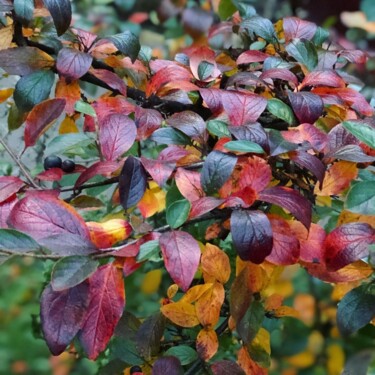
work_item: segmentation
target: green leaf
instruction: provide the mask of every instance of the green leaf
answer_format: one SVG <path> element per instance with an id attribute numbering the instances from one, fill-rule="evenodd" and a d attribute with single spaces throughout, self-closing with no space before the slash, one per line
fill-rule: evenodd
<path id="1" fill-rule="evenodd" d="M 144 363 L 144 359 L 138 354 L 134 340 L 128 338 L 120 337 L 114 337 L 111 343 L 110 347 L 110 351 L 114 357 L 120 359 L 130 365 L 141 365 Z"/>
<path id="2" fill-rule="evenodd" d="M 83 133 L 70 133 L 66 134 L 60 135 L 54 138 L 49 142 L 45 151 L 46 156 L 54 154 L 71 153 L 74 149 L 81 148 L 85 148 L 96 141 L 94 139 Z"/>
<path id="3" fill-rule="evenodd" d="M 4 251 L 8 251 L 14 253 L 19 253 L 21 254 L 29 252 L 34 252 L 40 250 L 40 245 L 33 239 L 29 236 L 23 233 L 13 229 L 0 229 L 0 250 Z"/>
<path id="4" fill-rule="evenodd" d="M 253 301 L 247 310 L 244 316 L 241 320 L 237 325 L 237 330 L 241 338 L 245 344 L 249 344 L 256 336 L 258 332 L 262 325 L 264 319 L 265 313 L 264 307 L 262 303 L 258 301 Z"/>
<path id="5" fill-rule="evenodd" d="M 207 122 L 207 130 L 212 134 L 220 138 L 225 137 L 230 137 L 231 135 L 228 129 L 228 125 L 224 122 L 219 120 L 211 120 Z"/>
<path id="6" fill-rule="evenodd" d="M 296 119 L 292 110 L 289 106 L 282 101 L 278 99 L 274 98 L 268 100 L 268 102 L 267 107 L 268 111 L 278 118 L 282 119 L 290 125 L 296 124 Z"/>
<path id="7" fill-rule="evenodd" d="M 330 34 L 327 30 L 321 27 L 317 27 L 317 29 L 313 38 L 313 43 L 316 45 L 320 46 L 326 41 Z"/>
<path id="8" fill-rule="evenodd" d="M 141 47 L 138 38 L 134 34 L 127 30 L 125 32 L 111 36 L 108 39 L 113 42 L 113 43 L 120 52 L 130 57 L 131 61 L 134 63 L 135 59 L 136 60 Z"/>
<path id="9" fill-rule="evenodd" d="M 237 10 L 235 6 L 231 0 L 221 0 L 219 4 L 218 12 L 221 19 L 224 20 L 225 20 L 232 16 Z"/>
<path id="10" fill-rule="evenodd" d="M 201 61 L 198 66 L 198 75 L 199 79 L 203 81 L 209 77 L 210 77 L 211 73 L 213 72 L 214 66 L 212 63 L 205 61 Z"/>
<path id="11" fill-rule="evenodd" d="M 196 351 L 192 348 L 186 345 L 180 345 L 178 346 L 172 347 L 167 350 L 165 354 L 165 355 L 169 355 L 177 357 L 180 361 L 183 366 L 191 363 L 197 359 L 198 359 L 198 355 Z"/>
<path id="12" fill-rule="evenodd" d="M 27 26 L 30 21 L 31 21 L 33 17 L 34 7 L 34 0 L 14 0 L 14 10 L 18 19 L 20 20 L 23 25 Z"/>
<path id="13" fill-rule="evenodd" d="M 59 291 L 71 288 L 79 284 L 91 275 L 98 268 L 99 262 L 90 258 L 86 256 L 69 256 L 63 258 L 56 263 L 52 271 L 51 280 L 51 284 L 54 291 Z"/>
<path id="14" fill-rule="evenodd" d="M 375 148 L 375 128 L 370 125 L 363 123 L 351 121 L 346 121 L 342 123 L 343 127 L 361 141 L 367 145 L 373 148 Z"/>
<path id="15" fill-rule="evenodd" d="M 375 21 L 375 2 L 372 0 L 361 0 L 360 6 L 360 10 L 365 13 L 366 17 L 368 21 Z"/>
<path id="16" fill-rule="evenodd" d="M 25 119 L 25 114 L 21 111 L 18 108 L 15 104 L 16 103 L 12 103 L 9 109 L 8 116 L 8 127 L 9 131 L 12 131 L 18 129 L 23 123 Z"/>
<path id="17" fill-rule="evenodd" d="M 318 56 L 316 48 L 313 42 L 307 40 L 303 40 L 296 38 L 291 41 L 286 47 L 286 51 L 299 62 L 303 64 L 307 67 L 310 72 L 317 66 L 318 60 Z"/>
<path id="18" fill-rule="evenodd" d="M 362 214 L 367 215 L 375 215 L 375 182 L 371 181 L 364 181 L 357 183 L 349 190 L 345 204 L 345 207 L 349 210 L 353 212 Z"/>
<path id="19" fill-rule="evenodd" d="M 191 207 L 191 206 L 190 202 L 185 199 L 181 199 L 183 200 L 176 201 L 171 204 L 171 205 L 167 207 L 166 214 L 166 219 L 168 224 L 174 229 L 179 227 L 187 220 Z"/>
<path id="20" fill-rule="evenodd" d="M 337 322 L 340 333 L 344 336 L 351 335 L 369 323 L 375 315 L 375 301 L 374 284 L 365 284 L 351 290 L 348 294 L 347 293 L 338 305 L 337 314 Z"/>
<path id="21" fill-rule="evenodd" d="M 191 143 L 191 139 L 179 130 L 169 127 L 164 127 L 166 128 L 161 128 L 154 131 L 150 139 L 160 144 L 169 144 L 182 145 L 186 145 Z"/>
<path id="22" fill-rule="evenodd" d="M 251 38 L 255 40 L 257 35 L 262 38 L 271 43 L 277 40 L 275 31 L 274 26 L 269 19 L 258 16 L 254 16 L 244 20 L 241 24 L 241 27 L 245 29 L 249 32 Z"/>
<path id="23" fill-rule="evenodd" d="M 84 114 L 89 115 L 93 117 L 96 117 L 96 113 L 94 108 L 89 104 L 81 100 L 75 103 L 74 109 L 79 112 Z"/>
<path id="24" fill-rule="evenodd" d="M 160 249 L 158 240 L 151 240 L 141 245 L 140 248 L 139 252 L 136 258 L 137 262 L 141 262 L 149 259 L 159 254 L 161 250 Z"/>
<path id="25" fill-rule="evenodd" d="M 244 152 L 253 153 L 260 153 L 260 154 L 264 153 L 264 151 L 262 147 L 256 143 L 251 141 L 243 140 L 237 140 L 235 141 L 230 141 L 226 143 L 225 143 L 224 147 L 229 150 L 232 151 Z"/>
<path id="26" fill-rule="evenodd" d="M 51 89 L 55 79 L 55 74 L 50 70 L 40 70 L 35 72 L 34 72 L 20 78 L 16 85 L 14 93 L 14 99 L 16 104 L 19 109 L 25 112 L 29 111 L 36 105 L 48 98 L 50 94 Z"/>
<path id="27" fill-rule="evenodd" d="M 11 256 L 10 255 L 0 254 L 0 265 L 4 264 L 5 262 L 11 258 Z"/>

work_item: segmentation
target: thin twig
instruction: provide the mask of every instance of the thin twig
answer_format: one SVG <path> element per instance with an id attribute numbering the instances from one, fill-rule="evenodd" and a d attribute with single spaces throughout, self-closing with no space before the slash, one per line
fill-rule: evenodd
<path id="1" fill-rule="evenodd" d="M 29 182 L 31 186 L 35 188 L 35 189 L 39 189 L 38 185 L 35 182 L 19 158 L 12 150 L 1 136 L 0 137 L 0 142 L 4 148 L 14 161 L 16 162 L 20 169 L 23 174 Z"/>

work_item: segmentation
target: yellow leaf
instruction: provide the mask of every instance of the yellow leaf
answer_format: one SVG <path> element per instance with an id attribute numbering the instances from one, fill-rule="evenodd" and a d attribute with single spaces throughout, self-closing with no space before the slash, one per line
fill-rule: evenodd
<path id="1" fill-rule="evenodd" d="M 152 294 L 157 292 L 160 286 L 161 281 L 162 277 L 162 271 L 159 269 L 158 269 L 147 272 L 145 275 L 141 285 L 141 291 L 145 294 Z"/>
<path id="2" fill-rule="evenodd" d="M 213 283 L 206 283 L 208 284 L 203 284 L 194 286 L 189 289 L 183 296 L 180 300 L 189 303 L 193 303 L 197 301 L 200 297 L 210 289 L 213 287 Z"/>
<path id="3" fill-rule="evenodd" d="M 360 285 L 360 281 L 356 281 L 352 282 L 343 283 L 335 284 L 334 286 L 331 295 L 332 300 L 335 301 L 339 301 L 350 291 L 354 288 Z"/>
<path id="4" fill-rule="evenodd" d="M 309 351 L 307 350 L 287 358 L 286 359 L 287 362 L 291 365 L 300 369 L 306 368 L 312 366 L 315 362 L 315 355 Z"/>
<path id="5" fill-rule="evenodd" d="M 269 333 L 266 329 L 262 328 L 261 327 L 253 341 L 251 343 L 252 346 L 257 346 L 263 349 L 266 353 L 270 354 L 271 353 L 270 340 L 270 335 Z"/>
<path id="6" fill-rule="evenodd" d="M 355 222 L 359 222 L 366 223 L 374 227 L 375 227 L 375 215 L 364 215 L 356 213 L 353 213 L 349 211 L 343 210 L 340 214 L 338 219 L 337 226 L 339 226 L 343 224 Z"/>
<path id="7" fill-rule="evenodd" d="M 305 294 L 301 293 L 295 297 L 294 302 L 293 304 L 295 309 L 299 312 L 299 319 L 300 319 L 307 325 L 311 325 L 314 323 L 315 317 L 315 306 L 316 302 L 314 298 L 314 297 L 309 294 Z"/>
<path id="8" fill-rule="evenodd" d="M 64 120 L 61 123 L 59 129 L 59 134 L 78 133 L 79 131 L 79 130 L 75 122 L 71 117 L 67 116 L 66 116 Z"/>
<path id="9" fill-rule="evenodd" d="M 157 186 L 153 187 L 152 183 L 150 183 L 150 188 L 146 189 L 145 193 L 142 198 L 138 204 L 138 207 L 143 217 L 146 218 L 153 216 L 156 213 L 161 211 L 165 209 L 165 199 L 166 195 L 164 191 Z"/>
<path id="10" fill-rule="evenodd" d="M 341 374 L 344 367 L 345 361 L 345 355 L 342 346 L 341 346 L 337 344 L 332 344 L 327 347 L 326 351 L 327 355 L 327 370 L 329 375 L 339 375 Z"/>
<path id="11" fill-rule="evenodd" d="M 307 347 L 309 351 L 316 355 L 320 354 L 323 349 L 325 340 L 324 337 L 320 331 L 314 330 L 309 336 L 308 340 L 308 344 Z"/>
<path id="12" fill-rule="evenodd" d="M 6 89 L 1 89 L 0 92 L 0 103 L 3 103 L 5 101 L 13 94 L 14 90 L 13 88 L 8 88 Z"/>
<path id="13" fill-rule="evenodd" d="M 280 306 L 274 310 L 272 315 L 278 318 L 285 317 L 289 317 L 300 318 L 300 316 L 299 312 L 295 309 L 289 306 Z"/>
<path id="14" fill-rule="evenodd" d="M 223 284 L 225 284 L 229 279 L 231 270 L 230 265 L 229 258 L 226 253 L 217 247 L 207 242 L 205 249 L 201 258 L 201 264 L 203 275 L 205 282 L 215 282 L 216 280 Z"/>
<path id="15" fill-rule="evenodd" d="M 200 323 L 199 322 L 194 305 L 188 303 L 183 301 L 172 303 L 165 305 L 161 307 L 161 311 L 163 314 L 165 316 L 174 323 L 182 327 L 188 328 L 196 326 Z"/>
<path id="16" fill-rule="evenodd" d="M 196 348 L 199 355 L 204 361 L 207 361 L 213 357 L 216 353 L 218 349 L 219 345 L 218 338 L 216 332 L 212 329 L 203 329 L 197 334 L 196 344 Z"/>
<path id="17" fill-rule="evenodd" d="M 14 28 L 13 24 L 10 25 L 5 27 L 1 29 L 0 30 L 0 50 L 6 49 L 10 47 L 13 37 Z"/>
<path id="18" fill-rule="evenodd" d="M 167 291 L 167 295 L 169 299 L 171 299 L 175 296 L 178 291 L 178 289 L 179 289 L 177 284 L 173 284 L 170 286 L 169 287 Z"/>

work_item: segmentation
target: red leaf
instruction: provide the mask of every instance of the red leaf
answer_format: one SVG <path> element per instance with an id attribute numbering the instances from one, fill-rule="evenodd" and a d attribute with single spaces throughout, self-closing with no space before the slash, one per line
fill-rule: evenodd
<path id="1" fill-rule="evenodd" d="M 111 175 L 117 168 L 118 170 L 119 165 L 117 162 L 111 161 L 102 161 L 104 162 L 99 161 L 88 168 L 80 175 L 75 184 L 75 188 L 77 188 L 89 180 L 97 175 L 103 175 L 107 177 Z"/>
<path id="2" fill-rule="evenodd" d="M 191 205 L 191 209 L 189 215 L 189 219 L 191 219 L 204 215 L 204 214 L 209 212 L 223 203 L 224 203 L 224 200 L 213 197 L 202 197 L 197 200 L 193 201 Z"/>
<path id="3" fill-rule="evenodd" d="M 59 52 L 57 57 L 56 66 L 57 71 L 63 76 L 71 80 L 75 80 L 81 77 L 88 72 L 92 62 L 92 56 L 84 52 L 82 52 L 73 48 L 62 48 Z"/>
<path id="4" fill-rule="evenodd" d="M 89 293 L 90 287 L 87 280 L 74 287 L 60 291 L 54 291 L 49 283 L 41 297 L 41 322 L 44 338 L 52 354 L 57 355 L 61 354 L 74 338 L 81 328 L 86 316 L 86 311 L 89 304 Z"/>
<path id="5" fill-rule="evenodd" d="M 181 231 L 171 231 L 162 234 L 159 240 L 160 246 L 163 256 L 166 269 L 176 284 L 184 291 L 188 289 L 193 279 L 199 264 L 201 253 L 198 243 L 189 233 Z"/>
<path id="6" fill-rule="evenodd" d="M 63 172 L 61 168 L 52 168 L 38 174 L 35 178 L 36 178 L 42 181 L 60 181 L 63 176 Z"/>
<path id="7" fill-rule="evenodd" d="M 190 152 L 183 147 L 181 146 L 174 145 L 170 145 L 164 149 L 159 153 L 158 160 L 162 161 L 177 162 L 181 159 L 190 154 Z"/>
<path id="8" fill-rule="evenodd" d="M 211 369 L 214 375 L 245 375 L 245 373 L 242 369 L 236 362 L 228 360 L 221 360 L 216 362 L 211 365 Z"/>
<path id="9" fill-rule="evenodd" d="M 222 95 L 222 100 L 223 106 L 229 117 L 230 123 L 234 126 L 239 126 L 244 125 L 248 123 L 255 122 L 267 106 L 267 100 L 259 95 L 253 94 L 247 94 L 236 92 L 224 91 Z"/>
<path id="10" fill-rule="evenodd" d="M 25 184 L 26 183 L 17 177 L 11 176 L 0 176 L 0 203 L 4 202 L 6 200 L 19 191 Z"/>
<path id="11" fill-rule="evenodd" d="M 289 92 L 288 95 L 292 108 L 298 119 L 302 123 L 308 123 L 313 124 L 323 113 L 324 104 L 322 100 L 319 96 L 309 92 L 299 92 L 295 93 Z"/>
<path id="12" fill-rule="evenodd" d="M 244 52 L 238 57 L 236 61 L 237 65 L 244 64 L 248 64 L 256 62 L 262 62 L 269 57 L 271 57 L 269 55 L 260 51 L 254 50 L 249 50 Z"/>
<path id="13" fill-rule="evenodd" d="M 7 222 L 11 211 L 15 205 L 18 201 L 17 197 L 14 193 L 14 195 L 8 198 L 7 200 L 0 203 L 0 228 L 8 228 L 8 226 Z"/>
<path id="14" fill-rule="evenodd" d="M 90 303 L 87 312 L 85 322 L 78 336 L 83 348 L 90 359 L 95 359 L 106 347 L 123 312 L 125 305 L 125 294 L 124 283 L 121 269 L 116 268 L 113 264 L 109 263 L 100 267 L 89 279 L 90 285 Z"/>
<path id="15" fill-rule="evenodd" d="M 65 99 L 58 98 L 56 99 L 52 99 L 46 100 L 35 106 L 28 115 L 26 119 L 25 134 L 24 133 L 25 141 L 25 147 L 34 146 L 37 140 L 60 115 L 63 111 L 66 103 Z"/>
<path id="16" fill-rule="evenodd" d="M 291 188 L 280 186 L 268 188 L 259 193 L 259 199 L 270 203 L 278 205 L 286 209 L 298 219 L 307 229 L 310 226 L 312 213 L 311 204 L 308 200 L 299 193 Z"/>
<path id="17" fill-rule="evenodd" d="M 135 141 L 137 130 L 134 121 L 129 118 L 128 116 L 119 114 L 113 114 L 108 116 L 100 123 L 99 130 L 99 140 L 102 153 L 106 160 L 111 161 L 115 160 L 127 151 L 128 151 Z"/>
<path id="18" fill-rule="evenodd" d="M 153 365 L 152 371 L 152 375 L 164 375 L 168 374 L 179 375 L 183 373 L 183 369 L 181 365 L 180 361 L 177 357 L 171 356 L 165 356 L 156 360 L 154 364 Z"/>
<path id="19" fill-rule="evenodd" d="M 317 29 L 317 25 L 311 22 L 295 17 L 287 17 L 283 19 L 283 26 L 285 37 L 285 41 L 286 43 L 295 38 L 302 38 L 310 40 L 314 37 Z"/>
<path id="20" fill-rule="evenodd" d="M 330 70 L 326 70 L 318 71 L 314 71 L 307 74 L 299 87 L 299 90 L 307 86 L 314 86 L 312 87 L 320 86 L 342 88 L 346 86 L 345 82 L 339 74 L 334 70 Z"/>
<path id="21" fill-rule="evenodd" d="M 143 263 L 138 263 L 136 257 L 126 257 L 123 262 L 122 272 L 123 272 L 124 277 L 126 277 L 130 275 L 143 265 Z"/>
<path id="22" fill-rule="evenodd" d="M 24 232 L 28 234 L 37 240 L 43 238 L 55 235 L 70 234 L 76 235 L 86 240 L 90 240 L 90 235 L 87 227 L 84 221 L 70 205 L 50 194 L 39 192 L 25 197 L 15 205 L 9 217 L 9 225 L 14 228 Z"/>
<path id="23" fill-rule="evenodd" d="M 292 82 L 295 87 L 298 86 L 298 80 L 295 74 L 290 71 L 291 70 L 285 69 L 272 68 L 265 71 L 260 75 L 260 78 L 264 80 L 265 79 L 269 78 L 274 79 L 278 79 L 290 82 Z"/>
<path id="24" fill-rule="evenodd" d="M 97 114 L 99 123 L 102 123 L 106 117 L 112 114 L 120 114 L 127 115 L 135 111 L 135 106 L 125 99 L 124 97 L 120 96 L 113 97 L 109 96 L 103 96 L 96 101 L 92 105 L 95 110 L 96 114 Z"/>
<path id="25" fill-rule="evenodd" d="M 331 271 L 337 270 L 353 262 L 365 257 L 369 255 L 369 245 L 375 242 L 375 231 L 369 224 L 361 223 L 350 223 L 339 226 L 327 235 L 324 246 L 327 268 Z"/>
<path id="26" fill-rule="evenodd" d="M 200 178 L 200 173 L 195 171 L 190 171 L 183 168 L 178 168 L 175 176 L 176 184 L 179 190 L 184 197 L 191 202 L 193 202 L 199 199 L 205 195 L 202 188 Z"/>
<path id="27" fill-rule="evenodd" d="M 222 90 L 214 88 L 210 88 L 206 89 L 200 89 L 199 91 L 204 101 L 208 107 L 213 113 L 215 115 L 219 113 L 223 110 L 222 97 Z"/>
<path id="28" fill-rule="evenodd" d="M 153 109 L 147 109 L 137 106 L 135 110 L 135 121 L 137 128 L 137 140 L 144 140 L 148 138 L 154 131 L 160 127 L 163 121 L 161 114 L 157 111 Z"/>
<path id="29" fill-rule="evenodd" d="M 232 212 L 230 220 L 233 242 L 239 256 L 242 260 L 249 261 L 258 264 L 262 263 L 267 256 L 271 253 L 273 246 L 273 236 L 270 222 L 265 214 L 259 211 L 254 211 L 236 210 Z"/>
<path id="30" fill-rule="evenodd" d="M 368 60 L 368 56 L 366 52 L 362 50 L 343 50 L 338 53 L 339 56 L 344 58 L 350 62 L 352 63 L 359 64 L 364 64 Z"/>
<path id="31" fill-rule="evenodd" d="M 283 219 L 272 214 L 269 218 L 271 224 L 273 235 L 273 246 L 272 251 L 266 260 L 272 263 L 279 265 L 288 265 L 295 264 L 299 257 L 299 252 L 300 246 L 299 242 L 297 238 L 291 231 L 289 224 Z"/>
<path id="32" fill-rule="evenodd" d="M 90 73 L 99 79 L 104 82 L 110 87 L 125 96 L 127 91 L 125 82 L 116 74 L 108 70 L 104 69 L 90 69 Z"/>
<path id="33" fill-rule="evenodd" d="M 147 171 L 151 176 L 156 183 L 161 187 L 163 186 L 172 174 L 175 168 L 176 164 L 174 162 L 162 161 L 143 158 L 142 156 L 141 161 L 143 165 Z"/>

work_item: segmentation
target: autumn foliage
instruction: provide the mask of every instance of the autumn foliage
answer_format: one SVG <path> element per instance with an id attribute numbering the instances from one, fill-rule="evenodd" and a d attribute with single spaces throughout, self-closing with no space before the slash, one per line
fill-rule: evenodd
<path id="1" fill-rule="evenodd" d="M 0 176 L 0 262 L 15 256 L 30 256 L 55 262 L 40 298 L 40 328 L 53 356 L 68 351 L 105 363 L 121 360 L 117 371 L 128 371 L 132 365 L 140 365 L 146 374 L 198 374 L 203 368 L 213 374 L 267 374 L 273 358 L 271 322 L 292 319 L 307 322 L 304 312 L 310 297 L 292 302 L 282 290 L 284 275 L 302 268 L 315 279 L 342 287 L 336 318 L 336 337 L 347 337 L 370 323 L 375 314 L 375 294 L 372 286 L 375 212 L 374 190 L 375 132 L 374 110 L 357 89 L 358 81 L 344 70 L 348 64 L 363 64 L 367 57 L 362 50 L 347 50 L 329 41 L 329 33 L 315 24 L 291 16 L 274 23 L 256 14 L 246 2 L 234 1 L 236 10 L 222 0 L 219 9 L 222 21 L 212 25 L 203 43 L 201 37 L 170 60 L 154 58 L 151 50 L 140 46 L 138 38 L 128 31 L 103 37 L 71 25 L 71 5 L 69 0 L 45 0 L 34 9 L 34 1 L 0 0 L 0 11 L 7 15 L 7 23 L 0 31 L 0 67 L 9 75 L 20 76 L 14 88 L 1 89 L 1 100 L 9 103 L 9 129 L 23 128 L 24 151 L 42 142 L 44 133 L 56 134 L 44 148 L 43 159 L 51 154 L 75 160 L 74 172 L 68 173 L 57 167 L 30 173 L 27 160 L 12 155 L 21 168 L 19 176 Z M 158 292 L 160 309 L 147 316 L 131 314 L 126 306 L 133 296 L 125 292 L 134 272 L 147 274 L 139 292 L 145 293 L 145 299 Z M 86 83 L 102 88 L 97 96 L 83 90 Z M 290 356 L 289 365 L 299 368 L 298 359 Z M 338 348 L 330 345 L 326 355 L 335 355 Z M 12 154 L 10 147 L 2 140 L 3 146 Z"/>

